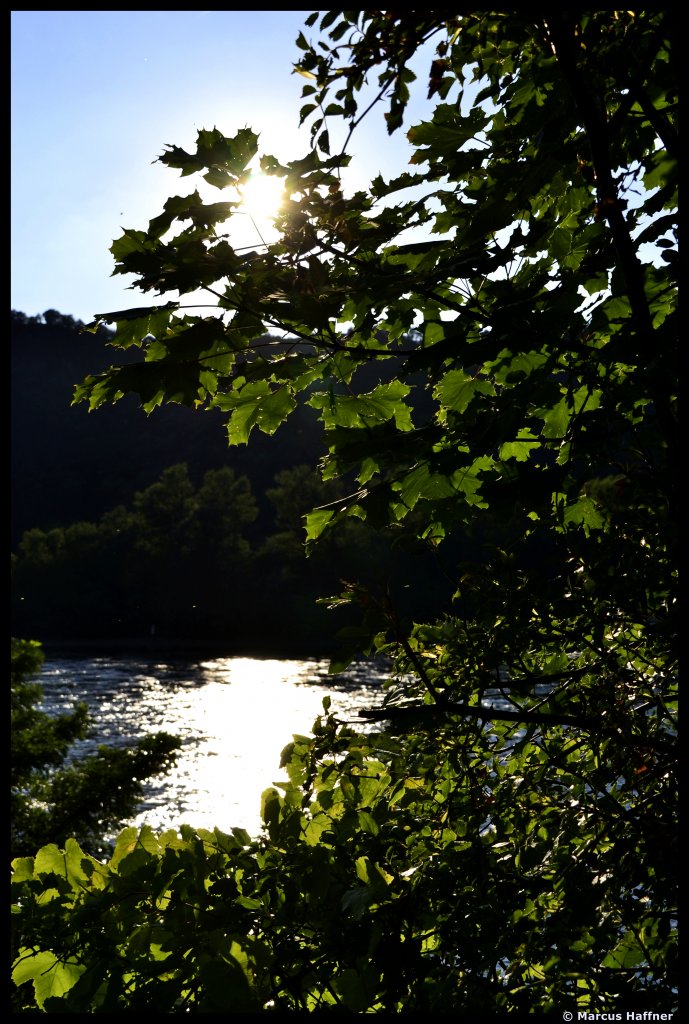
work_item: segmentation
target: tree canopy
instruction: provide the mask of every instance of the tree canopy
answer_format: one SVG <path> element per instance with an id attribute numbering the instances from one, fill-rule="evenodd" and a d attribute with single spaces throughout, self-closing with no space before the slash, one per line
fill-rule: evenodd
<path id="1" fill-rule="evenodd" d="M 330 602 L 360 608 L 361 626 L 349 630 L 350 655 L 384 653 L 394 666 L 383 705 L 368 712 L 373 731 L 351 730 L 324 711 L 309 737 L 295 737 L 283 752 L 284 784 L 263 793 L 264 833 L 126 830 L 108 864 L 93 861 L 71 840 L 15 862 L 19 938 L 13 976 L 28 1007 L 70 1012 L 156 1009 L 163 1012 L 343 1008 L 351 1012 L 675 1009 L 677 986 L 677 454 L 677 83 L 670 11 L 466 12 L 312 12 L 296 42 L 311 150 L 290 164 L 262 154 L 260 167 L 286 184 L 277 242 L 235 250 L 228 228 L 259 148 L 250 127 L 228 137 L 215 127 L 199 131 L 195 153 L 168 145 L 160 162 L 230 194 L 229 201 L 205 203 L 198 190 L 170 198 L 145 229 L 127 229 L 112 245 L 116 270 L 166 302 L 97 315 L 88 330 L 113 322 L 115 349 L 141 348 L 142 360 L 86 378 L 74 395 L 94 408 L 136 392 L 146 410 L 168 401 L 224 411 L 230 444 L 244 444 L 254 429 L 273 435 L 304 395 L 323 423 L 322 478 L 354 480 L 346 495 L 306 516 L 307 545 L 348 517 L 395 532 L 399 544 L 422 543 L 451 583 L 451 597 L 439 615 L 404 617 L 394 587 L 370 591 L 351 578 Z M 388 133 L 405 130 L 413 151 L 407 169 L 356 192 L 345 187 L 358 124 L 381 104 Z M 408 126 L 404 116 L 412 89 L 426 90 L 430 117 Z M 184 299 L 203 288 L 217 305 L 210 316 L 187 311 Z M 428 74 L 419 82 L 411 65 L 423 58 Z"/>

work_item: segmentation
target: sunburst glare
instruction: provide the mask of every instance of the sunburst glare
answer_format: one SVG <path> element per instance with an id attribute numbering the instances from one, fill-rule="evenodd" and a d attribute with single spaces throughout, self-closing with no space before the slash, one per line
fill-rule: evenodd
<path id="1" fill-rule="evenodd" d="M 284 187 L 281 179 L 258 172 L 253 174 L 241 190 L 241 205 L 237 210 L 250 216 L 258 225 L 271 224 L 278 213 L 284 197 Z"/>

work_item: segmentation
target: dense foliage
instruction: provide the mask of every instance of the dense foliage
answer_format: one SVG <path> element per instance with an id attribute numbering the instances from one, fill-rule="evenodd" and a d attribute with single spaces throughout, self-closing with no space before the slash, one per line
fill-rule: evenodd
<path id="1" fill-rule="evenodd" d="M 351 578 L 334 601 L 361 608 L 361 627 L 350 631 L 352 650 L 384 652 L 394 665 L 384 706 L 369 713 L 381 731 L 354 733 L 326 714 L 284 750 L 285 785 L 263 793 L 264 834 L 125 831 L 110 862 L 98 863 L 71 841 L 14 862 L 19 942 L 13 975 L 28 1005 L 69 1012 L 343 1008 L 349 1011 L 670 1011 L 676 1007 L 677 848 L 676 315 L 677 96 L 670 11 L 521 14 L 327 11 L 306 19 L 316 39 L 297 39 L 312 150 L 290 165 L 262 156 L 263 169 L 286 180 L 279 242 L 238 252 L 224 232 L 235 202 L 205 203 L 197 191 L 170 199 L 145 230 L 127 230 L 112 246 L 117 272 L 135 274 L 139 288 L 177 300 L 96 317 L 115 324 L 114 347 L 141 346 L 144 361 L 88 378 L 75 394 L 95 408 L 133 390 L 149 410 L 165 400 L 225 411 L 230 443 L 245 443 L 254 427 L 271 435 L 305 392 L 324 423 L 324 479 L 355 472 L 357 488 L 307 517 L 308 542 L 351 517 L 425 544 L 454 586 L 442 615 L 404 621 L 392 586 L 373 593 Z M 411 168 L 352 194 L 345 185 L 352 133 L 371 104 L 385 103 L 388 132 L 400 129 L 418 62 L 426 60 L 429 117 L 407 129 Z M 258 146 L 248 127 L 229 139 L 216 129 L 199 131 L 196 153 L 169 146 L 160 161 L 219 188 L 241 188 Z M 188 315 L 181 298 L 202 287 L 218 299 L 215 316 Z M 331 156 L 339 118 L 347 130 L 344 149 Z M 267 328 L 285 333 L 282 344 L 258 344 Z"/>
<path id="2" fill-rule="evenodd" d="M 73 744 L 89 736 L 91 721 L 86 704 L 78 703 L 71 712 L 52 716 L 39 708 L 43 687 L 33 679 L 39 672 L 44 659 L 41 645 L 34 641 L 12 639 L 11 662 L 11 856 L 28 855 L 47 842 L 62 844 L 75 837 L 91 855 L 102 856 L 112 853 L 113 845 L 106 837 L 121 828 L 123 821 L 132 817 L 142 794 L 142 782 L 153 775 L 165 772 L 174 764 L 179 739 L 166 733 L 152 733 L 132 747 L 118 748 L 101 745 L 94 754 L 70 757 Z"/>

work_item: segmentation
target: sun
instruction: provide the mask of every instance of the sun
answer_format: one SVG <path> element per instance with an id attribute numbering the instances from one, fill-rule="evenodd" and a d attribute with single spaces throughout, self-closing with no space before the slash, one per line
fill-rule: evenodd
<path id="1" fill-rule="evenodd" d="M 284 197 L 284 188 L 282 180 L 276 177 L 257 172 L 253 173 L 241 190 L 241 203 L 237 211 L 247 214 L 258 224 L 264 225 L 271 223 L 277 215 Z"/>

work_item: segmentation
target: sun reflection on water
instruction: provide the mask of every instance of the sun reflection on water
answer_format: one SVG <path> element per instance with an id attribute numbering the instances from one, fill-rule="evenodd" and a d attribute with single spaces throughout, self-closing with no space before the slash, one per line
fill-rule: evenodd
<path id="1" fill-rule="evenodd" d="M 379 702 L 385 671 L 381 666 L 356 665 L 338 677 L 329 676 L 327 661 L 232 657 L 192 662 L 152 662 L 141 659 L 47 659 L 41 676 L 46 710 L 62 714 L 77 698 L 87 701 L 96 730 L 89 740 L 76 745 L 75 754 L 92 750 L 98 743 L 124 744 L 150 732 L 163 730 L 180 735 L 183 743 L 176 766 L 165 775 L 145 782 L 143 803 L 131 824 L 149 823 L 154 829 L 177 828 L 183 823 L 204 828 L 241 826 L 256 835 L 260 827 L 260 795 L 265 788 L 286 777 L 279 765 L 281 751 L 295 734 L 309 734 L 326 695 L 331 697 L 333 713 L 352 720 L 358 708 Z"/>

